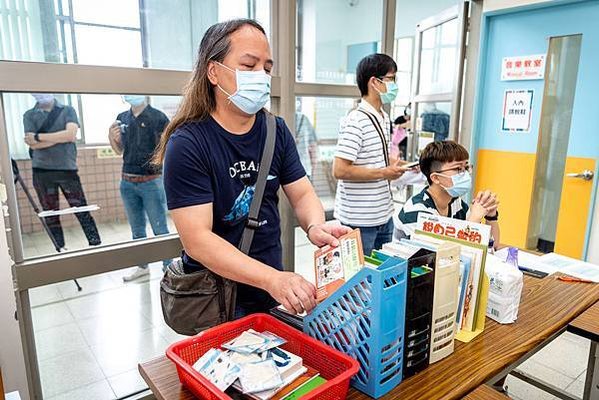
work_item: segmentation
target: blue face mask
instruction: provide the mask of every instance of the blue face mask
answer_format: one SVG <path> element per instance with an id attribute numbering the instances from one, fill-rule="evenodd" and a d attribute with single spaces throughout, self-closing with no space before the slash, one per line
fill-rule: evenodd
<path id="1" fill-rule="evenodd" d="M 128 103 L 132 106 L 138 106 L 144 103 L 145 101 L 145 96 L 137 95 L 123 95 L 122 97 L 124 101 Z"/>
<path id="2" fill-rule="evenodd" d="M 377 89 L 375 88 L 379 93 L 381 100 L 383 104 L 389 104 L 393 102 L 397 96 L 398 92 L 398 85 L 394 82 L 383 81 L 383 80 L 377 78 L 377 79 L 385 84 L 386 88 L 386 92 L 381 92 Z"/>
<path id="3" fill-rule="evenodd" d="M 470 192 L 472 188 L 472 179 L 471 174 L 467 171 L 454 175 L 450 177 L 442 174 L 438 174 L 450 178 L 452 181 L 452 186 L 448 188 L 444 188 L 450 196 L 454 198 L 463 196 Z"/>
<path id="4" fill-rule="evenodd" d="M 217 63 L 236 74 L 236 81 L 237 89 L 235 93 L 231 94 L 227 93 L 220 85 L 217 85 L 219 89 L 229 96 L 228 99 L 242 111 L 250 115 L 255 114 L 267 104 L 270 99 L 271 80 L 271 76 L 264 71 L 246 71 L 234 70 L 221 63 Z"/>

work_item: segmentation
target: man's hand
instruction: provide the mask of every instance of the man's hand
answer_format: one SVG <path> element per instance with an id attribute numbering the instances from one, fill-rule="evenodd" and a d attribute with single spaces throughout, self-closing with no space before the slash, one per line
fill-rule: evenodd
<path id="1" fill-rule="evenodd" d="M 39 142 L 36 141 L 33 133 L 26 133 L 24 140 L 26 144 L 30 146 L 34 145 Z"/>
<path id="2" fill-rule="evenodd" d="M 499 204 L 498 198 L 496 194 L 488 190 L 478 193 L 474 201 L 479 203 L 487 210 L 487 214 L 484 215 L 492 217 L 496 215 Z"/>
<path id="3" fill-rule="evenodd" d="M 322 247 L 326 245 L 329 245 L 336 248 L 339 244 L 338 238 L 352 231 L 352 229 L 348 227 L 340 225 L 328 224 L 318 224 L 320 225 L 315 225 L 310 228 L 308 234 L 308 238 L 312 243 L 318 247 Z"/>
<path id="4" fill-rule="evenodd" d="M 267 292 L 278 302 L 284 306 L 289 311 L 299 314 L 305 311 L 309 313 L 316 305 L 316 287 L 299 275 L 291 272 L 273 271 L 273 276 L 268 279 L 268 284 L 266 288 Z"/>
<path id="5" fill-rule="evenodd" d="M 383 169 L 383 178 L 389 180 L 393 180 L 397 179 L 402 176 L 406 172 L 410 169 L 404 167 L 407 163 L 401 160 L 395 160 L 391 165 Z"/>
<path id="6" fill-rule="evenodd" d="M 116 144 L 121 145 L 121 136 L 120 121 L 114 121 L 112 125 L 110 126 L 109 131 L 109 139 L 113 140 Z"/>

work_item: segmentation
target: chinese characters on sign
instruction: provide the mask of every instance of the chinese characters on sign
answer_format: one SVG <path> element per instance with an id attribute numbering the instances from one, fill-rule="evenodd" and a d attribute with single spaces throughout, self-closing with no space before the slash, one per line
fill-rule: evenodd
<path id="1" fill-rule="evenodd" d="M 418 217 L 417 225 L 416 229 L 424 232 L 465 241 L 475 244 L 487 244 L 490 239 L 490 226 L 481 224 L 474 223 L 467 221 L 432 215 L 430 214 L 420 213 Z"/>
<path id="2" fill-rule="evenodd" d="M 534 90 L 506 90 L 504 95 L 503 110 L 502 130 L 513 132 L 529 132 L 531 124 L 532 110 L 532 105 Z"/>
<path id="3" fill-rule="evenodd" d="M 539 55 L 534 55 L 511 57 L 507 57 L 503 58 L 501 72 L 501 81 L 512 80 L 521 80 L 544 79 L 545 62 L 545 54 L 537 54 Z"/>

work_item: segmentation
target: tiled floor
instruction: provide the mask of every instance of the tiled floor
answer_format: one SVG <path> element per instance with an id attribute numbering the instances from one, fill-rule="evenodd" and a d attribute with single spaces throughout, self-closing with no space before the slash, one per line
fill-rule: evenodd
<path id="1" fill-rule="evenodd" d="M 145 388 L 145 384 L 137 372 L 137 363 L 162 354 L 169 344 L 183 337 L 172 331 L 163 321 L 159 296 L 159 282 L 162 275 L 160 262 L 151 265 L 151 275 L 141 281 L 124 284 L 121 277 L 129 271 L 120 271 L 79 279 L 84 291 L 78 293 L 73 282 L 69 281 L 34 289 L 30 291 L 38 357 L 44 395 L 44 399 L 63 400 L 74 399 L 99 400 L 120 398 Z M 564 334 L 520 367 L 524 371 L 547 381 L 576 395 L 581 396 L 590 342 L 570 334 Z M 302 232 L 296 234 L 296 266 L 299 273 L 313 280 L 312 248 Z M 542 400 L 554 398 L 510 376 L 507 383 L 510 396 L 518 400 Z M 128 226 L 112 226 L 113 233 L 127 239 Z M 81 232 L 73 232 L 74 237 Z"/>

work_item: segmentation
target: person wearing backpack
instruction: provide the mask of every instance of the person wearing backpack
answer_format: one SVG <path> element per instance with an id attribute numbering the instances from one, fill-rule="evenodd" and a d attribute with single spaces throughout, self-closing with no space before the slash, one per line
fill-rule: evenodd
<path id="1" fill-rule="evenodd" d="M 314 285 L 295 273 L 283 271 L 280 219 L 278 208 L 280 187 L 289 201 L 300 225 L 315 246 L 338 245 L 338 237 L 350 231 L 348 227 L 325 225 L 324 210 L 302 167 L 293 137 L 284 120 L 263 109 L 270 99 L 272 60 L 271 51 L 264 29 L 257 22 L 247 19 L 237 19 L 212 25 L 202 38 L 196 64 L 178 111 L 162 135 L 155 162 L 164 164 L 164 181 L 168 207 L 184 247 L 180 269 L 169 267 L 161 285 L 163 312 L 167 323 L 177 331 L 193 333 L 222 322 L 256 312 L 265 312 L 279 303 L 294 313 L 309 311 L 316 306 Z M 237 296 L 229 296 L 228 282 L 237 282 Z M 222 294 L 223 280 L 227 298 L 213 301 L 215 291 Z M 212 318 L 213 314 L 215 303 L 221 303 L 221 315 Z"/>
<path id="2" fill-rule="evenodd" d="M 25 143 L 29 146 L 32 163 L 32 171 L 33 185 L 43 210 L 60 210 L 59 197 L 59 189 L 63 194 L 70 207 L 79 207 L 88 205 L 86 199 L 78 172 L 77 159 L 76 137 L 79 124 L 74 108 L 57 101 L 52 94 L 32 94 L 36 101 L 35 106 L 23 114 L 23 123 L 25 134 Z M 101 244 L 101 239 L 95 222 L 90 212 L 80 212 L 75 214 L 79 221 L 90 246 L 95 246 Z M 60 249 L 65 248 L 65 240 L 59 216 L 47 216 L 45 220 Z"/>

